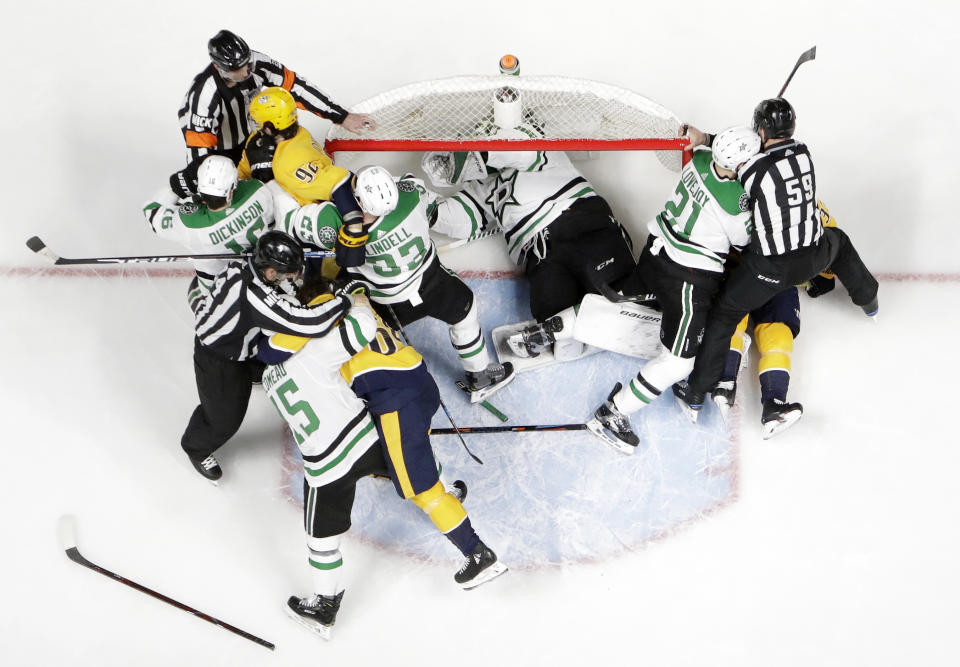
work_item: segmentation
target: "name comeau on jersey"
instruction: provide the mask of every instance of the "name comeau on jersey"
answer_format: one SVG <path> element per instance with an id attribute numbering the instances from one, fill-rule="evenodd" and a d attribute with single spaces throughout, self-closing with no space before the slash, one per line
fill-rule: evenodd
<path id="1" fill-rule="evenodd" d="M 283 364 L 276 364 L 268 366 L 262 377 L 262 385 L 264 390 L 268 391 L 282 379 L 288 375 Z"/>
<path id="2" fill-rule="evenodd" d="M 261 202 L 256 201 L 243 210 L 235 214 L 222 225 L 208 233 L 211 243 L 216 244 L 227 242 L 237 234 L 245 229 L 251 223 L 261 218 L 263 211 L 263 206 Z"/>

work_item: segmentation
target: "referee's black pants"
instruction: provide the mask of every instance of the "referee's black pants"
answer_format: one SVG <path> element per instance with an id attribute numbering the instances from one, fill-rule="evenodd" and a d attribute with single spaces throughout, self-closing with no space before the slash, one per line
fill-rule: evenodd
<path id="1" fill-rule="evenodd" d="M 181 440 L 182 449 L 194 460 L 203 460 L 233 436 L 239 428 L 246 414 L 253 381 L 260 381 L 265 365 L 255 359 L 236 361 L 220 356 L 195 339 L 193 361 L 200 404 L 194 410 Z"/>
<path id="2" fill-rule="evenodd" d="M 824 228 L 822 237 L 817 245 L 776 256 L 765 256 L 751 249 L 744 253 L 742 262 L 730 272 L 710 310 L 704 335 L 689 382 L 693 394 L 704 394 L 712 390 L 720 380 L 731 338 L 740 320 L 748 313 L 764 304 L 780 292 L 810 279 L 828 268 L 834 272 L 847 289 L 854 303 L 859 306 L 867 305 L 877 296 L 878 282 L 863 263 L 846 233 L 837 228 Z"/>

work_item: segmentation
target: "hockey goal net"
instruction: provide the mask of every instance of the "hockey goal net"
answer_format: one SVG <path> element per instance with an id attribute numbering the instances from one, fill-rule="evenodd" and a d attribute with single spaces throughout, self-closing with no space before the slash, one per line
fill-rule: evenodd
<path id="1" fill-rule="evenodd" d="M 558 76 L 512 76 L 501 74 L 490 76 L 461 76 L 409 84 L 377 95 L 351 107 L 352 112 L 370 114 L 377 123 L 376 129 L 366 130 L 361 138 L 336 125 L 332 126 L 327 136 L 326 148 L 330 154 L 359 151 L 502 150 L 624 151 L 655 151 L 660 162 L 673 171 L 680 171 L 686 138 L 678 138 L 679 120 L 671 111 L 641 95 L 606 83 Z M 499 139 L 488 135 L 493 118 L 492 101 L 496 92 L 505 86 L 519 90 L 522 99 L 523 117 L 541 130 L 542 138 L 518 140 Z"/>

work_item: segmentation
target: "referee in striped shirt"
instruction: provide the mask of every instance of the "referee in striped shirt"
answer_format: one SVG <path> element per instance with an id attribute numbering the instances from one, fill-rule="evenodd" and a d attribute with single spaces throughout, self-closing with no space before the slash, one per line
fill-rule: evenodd
<path id="1" fill-rule="evenodd" d="M 191 304 L 195 318 L 194 366 L 200 403 L 195 410 L 182 437 L 181 445 L 196 470 L 207 479 L 215 481 L 222 476 L 222 470 L 212 453 L 236 433 L 245 415 L 253 382 L 259 381 L 265 366 L 255 358 L 262 330 L 311 338 L 321 337 L 332 331 L 353 303 L 349 294 L 356 281 L 345 286 L 334 299 L 313 307 L 302 306 L 283 291 L 283 283 L 296 278 L 302 271 L 304 263 L 303 250 L 296 240 L 282 231 L 268 231 L 259 238 L 252 258 L 245 261 L 233 261 L 216 278 L 210 295 Z"/>
<path id="2" fill-rule="evenodd" d="M 187 150 L 188 166 L 170 176 L 170 186 L 181 199 L 195 194 L 196 171 L 204 156 L 213 153 L 225 154 L 238 164 L 246 140 L 251 131 L 248 121 L 249 101 L 264 87 L 278 86 L 290 91 L 300 107 L 340 125 L 352 132 L 359 133 L 361 129 L 375 127 L 374 121 L 365 114 L 352 114 L 334 102 L 322 91 L 310 82 L 263 53 L 251 50 L 243 39 L 228 30 L 221 30 L 207 43 L 211 64 L 195 77 L 181 104 L 178 115 Z"/>
<path id="3" fill-rule="evenodd" d="M 793 107 L 782 97 L 761 101 L 754 110 L 753 124 L 763 143 L 762 151 L 739 167 L 738 177 L 751 201 L 755 228 L 741 264 L 732 270 L 711 308 L 703 340 L 689 381 L 674 384 L 674 392 L 687 413 L 695 420 L 707 392 L 713 390 L 720 378 L 731 337 L 743 316 L 765 303 L 781 291 L 809 280 L 829 267 L 847 288 L 853 302 L 872 317 L 878 310 L 878 282 L 863 263 L 847 235 L 837 227 L 822 228 L 818 216 L 814 165 L 806 145 L 793 139 L 796 117 Z M 692 127 L 687 127 L 692 147 L 709 142 L 713 138 Z"/>

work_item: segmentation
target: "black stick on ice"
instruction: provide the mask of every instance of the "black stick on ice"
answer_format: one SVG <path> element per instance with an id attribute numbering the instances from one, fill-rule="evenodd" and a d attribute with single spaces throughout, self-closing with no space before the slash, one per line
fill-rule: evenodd
<path id="1" fill-rule="evenodd" d="M 271 650 L 276 649 L 274 644 L 200 611 L 141 585 L 91 562 L 81 555 L 76 544 L 76 533 L 75 518 L 69 514 L 60 518 L 58 528 L 59 537 L 67 556 L 76 563 L 90 569 L 100 573 L 137 590 L 185 611 L 267 648 Z"/>
<path id="2" fill-rule="evenodd" d="M 783 86 L 776 97 L 782 97 L 785 91 L 801 64 L 816 58 L 816 45 L 802 54 L 799 58 Z"/>
<path id="3" fill-rule="evenodd" d="M 556 431 L 572 431 L 587 430 L 586 424 L 555 424 L 553 425 L 511 425 L 489 426 L 461 427 L 457 429 L 447 428 L 431 428 L 429 432 L 433 435 L 474 434 L 504 433 L 511 432 L 533 432 Z"/>
<path id="4" fill-rule="evenodd" d="M 37 236 L 33 236 L 26 241 L 27 247 L 34 252 L 47 258 L 57 265 L 117 264 L 132 263 L 161 263 L 190 260 L 204 260 L 211 259 L 234 260 L 250 257 L 249 253 L 242 254 L 228 253 L 139 256 L 118 257 L 64 258 L 53 251 Z M 304 255 L 309 258 L 326 257 L 332 257 L 334 252 L 321 252 L 307 251 Z"/>

